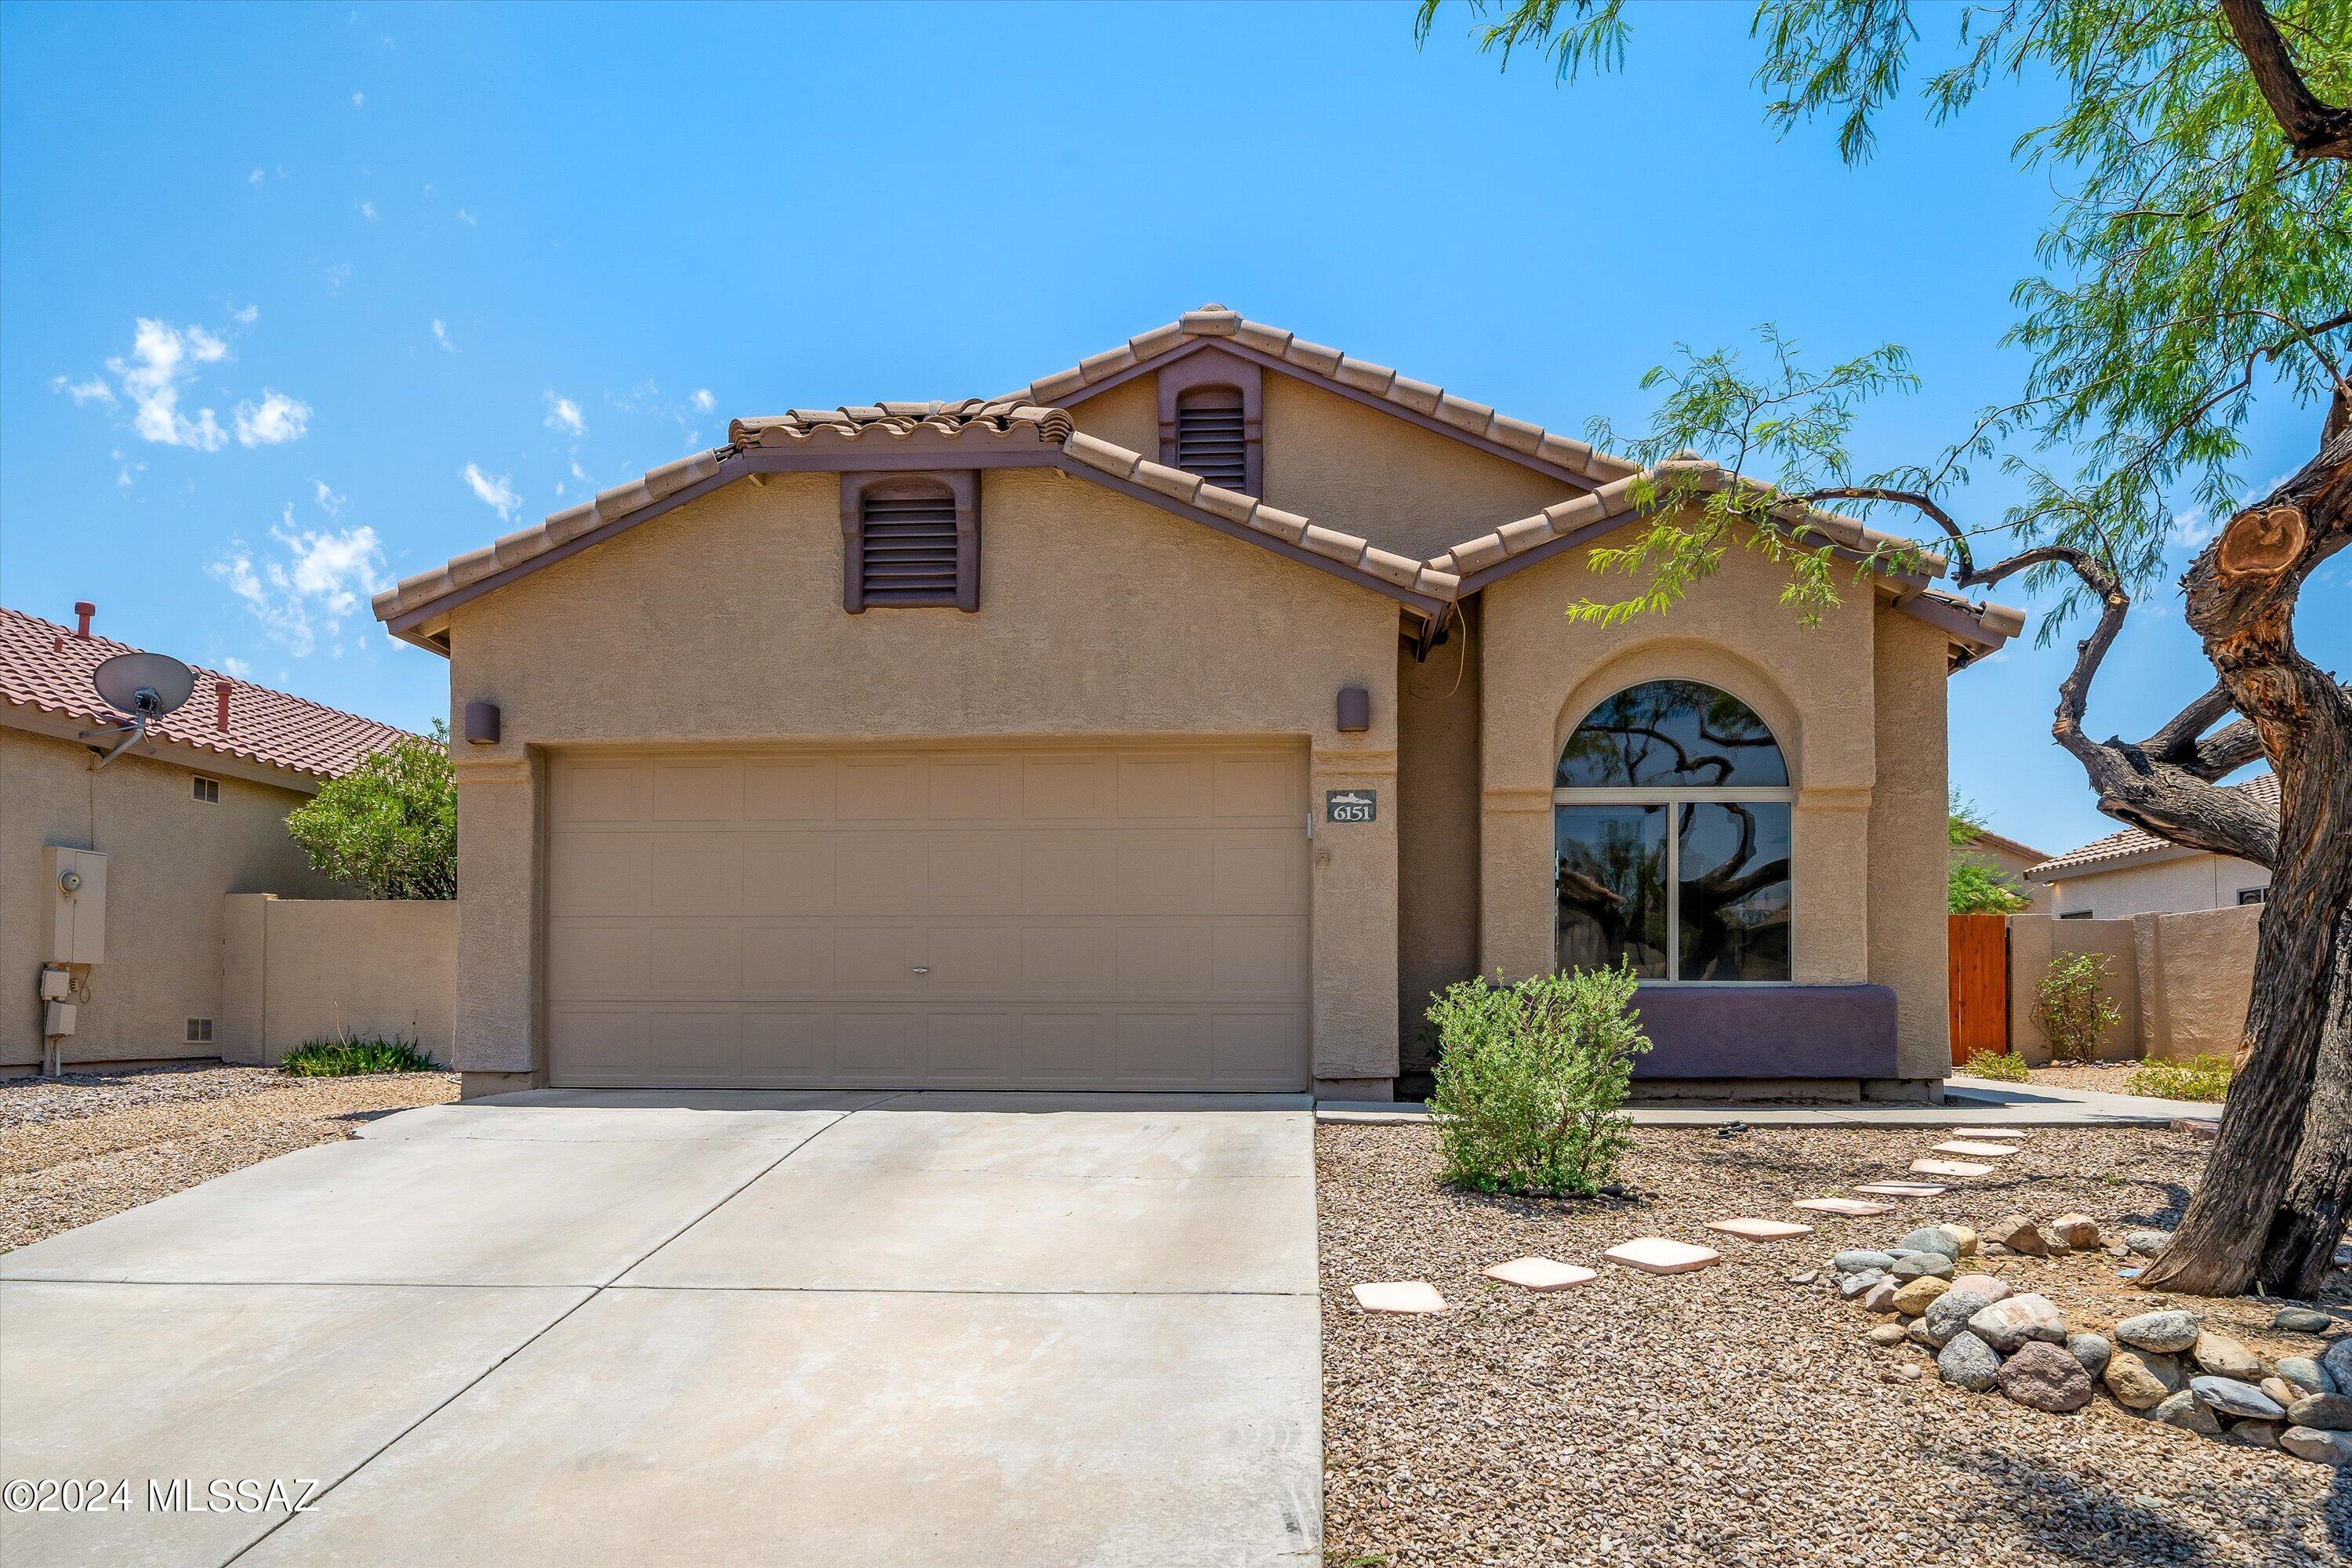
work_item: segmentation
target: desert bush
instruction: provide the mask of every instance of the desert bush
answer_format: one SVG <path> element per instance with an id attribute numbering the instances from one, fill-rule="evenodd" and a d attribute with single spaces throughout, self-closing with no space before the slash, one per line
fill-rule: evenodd
<path id="1" fill-rule="evenodd" d="M 288 1052 L 280 1065 L 283 1071 L 294 1076 L 354 1076 L 365 1074 L 443 1070 L 441 1065 L 421 1051 L 415 1041 L 398 1036 L 390 1038 L 341 1035 L 330 1039 L 311 1039 Z"/>
<path id="2" fill-rule="evenodd" d="M 1442 1048 L 1429 1106 L 1438 1133 L 1448 1181 L 1475 1190 L 1539 1195 L 1591 1195 L 1609 1180 L 1630 1142 L 1620 1109 L 1628 1092 L 1633 1058 L 1650 1047 L 1632 1005 L 1637 977 L 1629 964 L 1609 969 L 1546 974 L 1511 984 L 1478 977 L 1449 986 L 1428 1010 Z"/>
<path id="3" fill-rule="evenodd" d="M 2218 1102 L 2224 1100 L 2233 1070 L 2230 1057 L 2218 1054 L 2202 1054 L 2178 1060 L 2147 1060 L 2133 1071 L 2126 1082 L 2130 1094 L 2171 1100 Z"/>
<path id="4" fill-rule="evenodd" d="M 1980 1049 L 1970 1053 L 1961 1069 L 1964 1074 L 1990 1079 L 2021 1082 L 2029 1080 L 2030 1073 L 2028 1066 L 2021 1057 L 2011 1052 L 1996 1052 Z"/>
<path id="5" fill-rule="evenodd" d="M 2079 1062 L 2090 1059 L 2104 1031 L 2121 1020 L 2120 1007 L 2105 991 L 2104 984 L 2113 972 L 2113 960 L 2106 954 L 2085 952 L 2059 954 L 2051 959 L 2042 979 L 2038 983 L 2031 1017 L 2050 1046 L 2053 1059 L 2063 1062 Z"/>

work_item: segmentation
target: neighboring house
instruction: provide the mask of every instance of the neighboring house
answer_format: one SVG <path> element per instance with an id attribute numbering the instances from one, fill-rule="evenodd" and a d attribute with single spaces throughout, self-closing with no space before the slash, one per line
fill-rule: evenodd
<path id="1" fill-rule="evenodd" d="M 2051 899 L 2048 887 L 2025 879 L 2027 870 L 2050 859 L 2045 853 L 1997 833 L 1983 829 L 1969 845 L 1950 847 L 1949 858 L 1954 863 L 1971 860 L 1990 866 L 2030 901 L 2021 913 L 2050 913 Z"/>
<path id="2" fill-rule="evenodd" d="M 2251 861 L 2172 844 L 2132 826 L 2034 866 L 2025 873 L 2031 884 L 2048 889 L 2052 910 L 2061 919 L 2120 919 L 2138 914 L 2182 912 L 2263 902 L 2271 877 L 2269 869 Z M 2276 775 L 2267 773 L 2231 787 L 2274 816 L 2280 809 Z"/>
<path id="3" fill-rule="evenodd" d="M 1781 602 L 1786 569 L 1738 549 L 1674 611 L 1602 628 L 1562 612 L 1631 586 L 1589 572 L 1584 549 L 1626 526 L 1639 477 L 1633 466 L 1459 396 L 1210 306 L 996 400 L 818 409 L 734 422 L 726 447 L 698 453 L 399 584 L 374 603 L 394 635 L 448 656 L 459 745 L 461 933 L 457 1058 L 469 1095 L 530 1083 L 1279 1090 L 1381 1099 L 1424 1054 L 1428 994 L 1454 979 L 1627 956 L 1641 968 L 1653 1089 L 1927 1098 L 1947 1072 L 1945 971 L 1946 676 L 2019 630 L 2018 612 L 1969 603 L 1907 572 L 1850 586 L 1811 631 Z M 1878 540 L 1849 519 L 1812 520 L 1849 559 Z"/>
<path id="4" fill-rule="evenodd" d="M 153 749 L 137 745 L 98 771 L 92 765 L 113 741 L 82 742 L 78 733 L 117 721 L 89 682 L 101 660 L 133 649 L 89 631 L 95 606 L 82 602 L 71 628 L 16 610 L 0 609 L 0 951 L 8 993 L 0 1013 L 0 1073 L 36 1068 L 43 1058 L 45 1010 L 37 993 L 58 893 L 44 865 L 51 847 L 103 854 L 103 960 L 75 973 L 75 1031 L 61 1045 L 68 1064 L 213 1057 L 221 1001 L 224 894 L 262 891 L 310 899 L 354 896 L 313 873 L 285 829 L 286 815 L 402 731 L 204 669 L 186 705 L 149 729 Z"/>

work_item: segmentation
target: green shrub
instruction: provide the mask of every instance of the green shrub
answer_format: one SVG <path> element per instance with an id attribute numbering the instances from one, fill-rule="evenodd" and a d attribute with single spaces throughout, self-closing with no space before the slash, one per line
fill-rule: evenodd
<path id="1" fill-rule="evenodd" d="M 380 1037 L 363 1037 L 345 1035 L 331 1039 L 313 1039 L 287 1053 L 281 1064 L 282 1070 L 293 1076 L 316 1077 L 353 1076 L 365 1074 L 444 1070 L 440 1065 L 420 1050 L 415 1041 L 396 1036 L 388 1040 Z"/>
<path id="2" fill-rule="evenodd" d="M 1963 1073 L 1983 1079 L 2018 1082 L 2027 1081 L 2030 1077 L 2029 1067 L 2021 1056 L 2011 1053 L 1979 1049 L 1971 1053 L 1961 1068 Z"/>
<path id="3" fill-rule="evenodd" d="M 1628 1146 L 1627 1121 L 1616 1113 L 1627 1096 L 1633 1058 L 1650 1047 L 1631 1005 L 1637 978 L 1629 963 L 1616 968 L 1538 976 L 1509 985 L 1478 977 L 1449 986 L 1428 1010 L 1442 1048 L 1429 1106 L 1439 1137 L 1448 1181 L 1479 1191 L 1545 1195 L 1591 1195 L 1607 1181 Z"/>
<path id="4" fill-rule="evenodd" d="M 2217 1102 L 2223 1101 L 2234 1069 L 2230 1058 L 2218 1054 L 2202 1054 L 2179 1060 L 2148 1060 L 2132 1072 L 2126 1081 L 2126 1091 L 2134 1095 L 2170 1100 Z"/>
<path id="5" fill-rule="evenodd" d="M 457 798 L 445 725 L 436 720 L 431 738 L 404 736 L 362 760 L 352 772 L 323 785 L 310 802 L 286 818 L 289 834 L 319 874 L 357 888 L 376 899 L 449 900 L 457 896 Z"/>
<path id="6" fill-rule="evenodd" d="M 2051 959 L 2042 979 L 2038 983 L 2032 1017 L 2050 1046 L 2053 1059 L 2063 1063 L 2089 1060 L 2103 1033 L 2120 1020 L 2120 1007 L 2102 988 L 2113 969 L 2113 959 L 2103 953 L 2084 952 L 2060 954 Z"/>

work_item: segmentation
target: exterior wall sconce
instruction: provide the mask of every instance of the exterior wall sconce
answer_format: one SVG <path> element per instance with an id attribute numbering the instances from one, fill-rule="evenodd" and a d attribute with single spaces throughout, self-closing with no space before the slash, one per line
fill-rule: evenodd
<path id="1" fill-rule="evenodd" d="M 475 701 L 466 704 L 464 711 L 463 737 L 469 743 L 477 745 L 492 745 L 499 742 L 501 731 L 500 709 L 497 704 L 485 701 Z"/>
<path id="2" fill-rule="evenodd" d="M 1350 686 L 1340 689 L 1337 700 L 1337 729 L 1343 733 L 1364 732 L 1371 727 L 1370 692 L 1363 687 Z"/>

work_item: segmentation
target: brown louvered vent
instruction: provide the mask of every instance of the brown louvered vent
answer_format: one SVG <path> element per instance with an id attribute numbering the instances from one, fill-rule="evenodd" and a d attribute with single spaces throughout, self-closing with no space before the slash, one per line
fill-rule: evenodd
<path id="1" fill-rule="evenodd" d="M 861 580 L 865 603 L 877 605 L 955 604 L 958 596 L 959 545 L 956 502 L 947 494 L 907 496 L 867 496 L 863 503 Z"/>
<path id="2" fill-rule="evenodd" d="M 1209 387 L 1187 391 L 1180 399 L 1177 411 L 1176 467 L 1225 489 L 1247 492 L 1247 440 L 1243 396 L 1237 389 Z"/>

